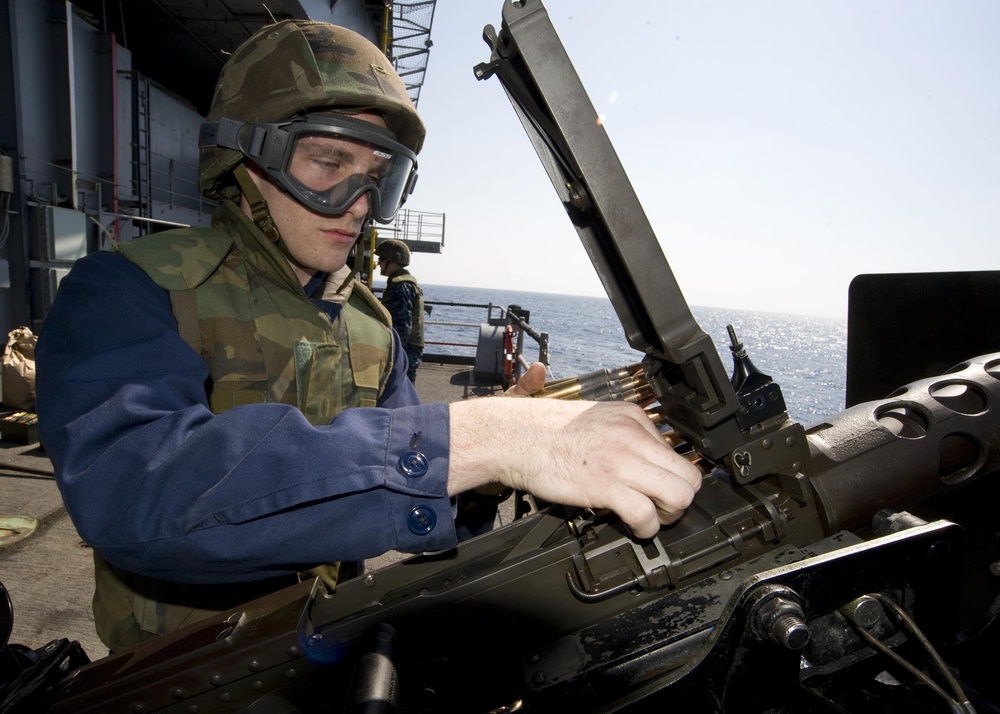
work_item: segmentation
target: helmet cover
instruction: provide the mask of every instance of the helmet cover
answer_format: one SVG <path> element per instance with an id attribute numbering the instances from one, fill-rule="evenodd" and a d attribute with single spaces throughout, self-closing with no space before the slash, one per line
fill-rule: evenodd
<path id="1" fill-rule="evenodd" d="M 247 123 L 278 122 L 317 108 L 351 113 L 373 111 L 383 116 L 389 129 L 402 145 L 417 153 L 422 146 L 425 130 L 402 81 L 385 55 L 371 42 L 352 30 L 327 23 L 296 20 L 286 20 L 263 27 L 235 51 L 221 72 L 206 122 L 227 118 Z M 209 198 L 219 198 L 227 186 L 233 185 L 229 173 L 246 158 L 238 151 L 229 148 L 202 147 L 199 168 L 199 187 Z"/>
<path id="2" fill-rule="evenodd" d="M 394 239 L 389 239 L 379 243 L 375 250 L 376 256 L 398 264 L 404 267 L 410 264 L 410 249 L 404 242 Z"/>

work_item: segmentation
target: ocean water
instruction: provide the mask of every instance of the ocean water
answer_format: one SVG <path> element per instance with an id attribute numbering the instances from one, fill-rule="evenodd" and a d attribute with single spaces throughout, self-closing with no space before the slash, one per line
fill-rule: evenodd
<path id="1" fill-rule="evenodd" d="M 732 324 L 755 366 L 781 386 L 789 415 L 807 426 L 844 409 L 846 362 L 846 321 L 829 318 L 691 306 L 691 312 L 702 329 L 711 337 L 727 371 L 733 367 L 726 326 Z M 550 378 L 567 377 L 599 369 L 619 367 L 640 361 L 643 356 L 627 343 L 624 331 L 609 299 L 540 293 L 429 285 L 423 285 L 425 301 L 466 304 L 519 305 L 530 312 L 529 324 L 540 333 L 548 333 L 550 349 Z M 439 323 L 483 323 L 486 319 L 486 309 L 435 304 L 425 330 L 426 340 L 452 343 L 447 345 L 428 345 L 426 351 L 449 354 L 473 354 L 479 329 Z M 523 351 L 529 362 L 537 360 L 538 350 L 528 338 Z"/>

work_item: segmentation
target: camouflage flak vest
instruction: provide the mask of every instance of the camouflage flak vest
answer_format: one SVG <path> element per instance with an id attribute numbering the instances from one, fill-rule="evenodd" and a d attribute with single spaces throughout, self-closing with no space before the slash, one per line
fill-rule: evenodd
<path id="1" fill-rule="evenodd" d="M 411 283 L 416 292 L 417 298 L 414 302 L 411 309 L 411 332 L 406 344 L 412 347 L 424 348 L 424 306 L 423 293 L 415 277 L 408 273 L 404 273 L 393 276 L 390 281 L 394 283 L 401 282 Z"/>
<path id="2" fill-rule="evenodd" d="M 333 321 L 307 299 L 282 254 L 254 230 L 232 203 L 223 203 L 213 218 L 213 229 L 182 229 L 122 244 L 117 250 L 147 273 L 161 288 L 168 289 L 180 336 L 202 356 L 209 368 L 208 403 L 215 414 L 241 404 L 276 402 L 297 406 L 313 425 L 328 424 L 338 412 L 353 406 L 374 406 L 391 371 L 392 341 L 390 315 L 366 287 L 354 281 L 341 291 L 331 278 L 323 287 L 324 298 L 344 303 L 338 318 Z M 95 554 L 96 589 L 94 599 L 95 622 L 100 638 L 113 651 L 129 647 L 296 582 L 294 576 L 273 582 L 216 586 L 194 586 L 163 582 L 117 569 Z M 320 566 L 300 576 L 321 577 L 328 586 L 335 587 L 340 564 Z"/>

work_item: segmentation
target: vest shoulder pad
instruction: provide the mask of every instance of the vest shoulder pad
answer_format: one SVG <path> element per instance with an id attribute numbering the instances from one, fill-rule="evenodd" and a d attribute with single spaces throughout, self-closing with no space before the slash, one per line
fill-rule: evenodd
<path id="1" fill-rule="evenodd" d="M 407 283 L 411 284 L 417 294 L 422 297 L 423 293 L 416 278 L 411 274 L 406 274 L 393 277 L 391 282 L 396 283 Z"/>
<path id="2" fill-rule="evenodd" d="M 234 246 L 234 239 L 225 232 L 210 228 L 186 228 L 156 234 L 117 244 L 114 249 L 144 270 L 158 286 L 169 291 L 176 291 L 196 288 L 212 275 Z"/>
<path id="3" fill-rule="evenodd" d="M 362 306 L 367 307 L 369 312 L 381 322 L 388 327 L 392 327 L 392 321 L 391 314 L 365 284 L 355 279 L 353 282 L 351 295 L 349 301 L 353 302 L 358 307 Z"/>
<path id="4" fill-rule="evenodd" d="M 396 275 L 390 280 L 393 282 L 397 282 L 402 283 L 404 282 L 413 284 L 416 287 L 418 283 L 415 277 L 412 274 Z"/>

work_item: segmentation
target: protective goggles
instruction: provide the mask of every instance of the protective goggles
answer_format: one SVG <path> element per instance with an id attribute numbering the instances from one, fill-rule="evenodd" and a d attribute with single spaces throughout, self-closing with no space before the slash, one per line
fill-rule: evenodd
<path id="1" fill-rule="evenodd" d="M 374 124 L 349 117 L 324 114 L 306 114 L 284 122 L 248 124 L 224 118 L 202 124 L 199 147 L 218 147 L 239 151 L 270 176 L 281 187 L 308 208 L 326 215 L 344 214 L 363 194 L 368 193 L 371 219 L 384 223 L 390 222 L 413 189 L 416 181 L 416 155 L 396 141 L 389 131 Z"/>

